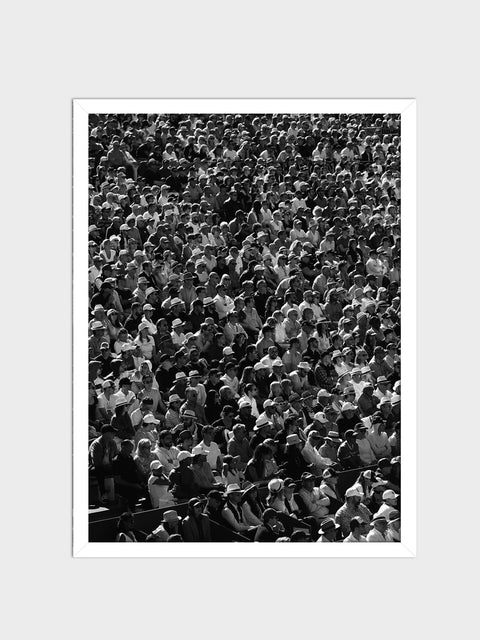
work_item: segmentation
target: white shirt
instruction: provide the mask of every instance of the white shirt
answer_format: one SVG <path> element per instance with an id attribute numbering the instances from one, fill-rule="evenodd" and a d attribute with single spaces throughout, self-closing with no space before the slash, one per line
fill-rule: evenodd
<path id="1" fill-rule="evenodd" d="M 214 298 L 215 303 L 215 307 L 218 314 L 220 320 L 225 318 L 227 314 L 234 309 L 234 303 L 232 299 L 228 296 L 222 297 L 217 294 Z"/>
<path id="2" fill-rule="evenodd" d="M 168 449 L 164 447 L 158 447 L 157 445 L 153 452 L 157 457 L 166 470 L 164 472 L 167 477 L 171 470 L 179 466 L 177 459 L 179 452 L 177 448 L 173 446 Z"/>
<path id="3" fill-rule="evenodd" d="M 351 533 L 342 541 L 345 543 L 363 542 L 367 542 L 367 538 L 366 537 L 361 535 L 359 539 L 355 538 L 353 535 L 353 533 Z"/>
<path id="4" fill-rule="evenodd" d="M 366 542 L 386 542 L 386 540 L 384 536 L 381 532 L 374 528 L 367 534 L 366 538 Z"/>
<path id="5" fill-rule="evenodd" d="M 208 445 L 205 444 L 203 440 L 196 446 L 203 448 L 202 449 L 207 455 L 206 459 L 212 470 L 217 470 L 217 462 L 218 458 L 222 459 L 222 457 L 218 444 L 213 441 Z"/>
<path id="6" fill-rule="evenodd" d="M 318 470 L 323 470 L 332 464 L 332 462 L 330 459 L 322 457 L 309 441 L 307 441 L 304 446 L 301 453 L 307 463 L 313 463 Z"/>
<path id="7" fill-rule="evenodd" d="M 175 331 L 172 331 L 170 335 L 171 335 L 172 341 L 175 346 L 181 346 L 185 343 L 186 339 L 186 337 L 184 333 L 177 334 Z"/>

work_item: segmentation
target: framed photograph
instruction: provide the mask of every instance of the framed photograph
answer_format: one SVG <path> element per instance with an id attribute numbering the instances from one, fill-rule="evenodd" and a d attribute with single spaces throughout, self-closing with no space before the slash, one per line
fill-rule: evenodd
<path id="1" fill-rule="evenodd" d="M 414 557 L 416 553 L 416 284 L 416 105 L 413 99 L 84 99 L 73 100 L 73 557 Z"/>

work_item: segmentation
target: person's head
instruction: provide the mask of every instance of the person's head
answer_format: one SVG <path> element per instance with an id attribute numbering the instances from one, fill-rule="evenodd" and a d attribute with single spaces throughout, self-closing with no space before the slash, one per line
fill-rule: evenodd
<path id="1" fill-rule="evenodd" d="M 215 511 L 221 508 L 224 501 L 224 497 L 220 491 L 214 489 L 209 492 L 207 496 L 207 507 Z"/>
<path id="2" fill-rule="evenodd" d="M 180 468 L 185 468 L 191 465 L 193 460 L 193 456 L 192 455 L 189 451 L 185 450 L 181 450 L 177 457 L 178 465 L 179 463 Z"/>
<path id="3" fill-rule="evenodd" d="M 388 526 L 388 522 L 385 516 L 380 515 L 376 514 L 378 515 L 375 515 L 372 521 L 372 528 L 377 529 L 380 533 L 384 534 L 386 531 Z"/>
<path id="4" fill-rule="evenodd" d="M 112 442 L 114 439 L 116 433 L 117 433 L 116 429 L 112 427 L 113 426 L 107 424 L 102 427 L 100 431 L 101 431 L 101 433 L 102 439 L 106 442 Z"/>
<path id="5" fill-rule="evenodd" d="M 340 528 L 333 518 L 326 518 L 322 523 L 319 530 L 319 534 L 328 540 L 332 542 L 336 540 L 338 529 Z"/>
<path id="6" fill-rule="evenodd" d="M 163 447 L 168 449 L 172 447 L 173 443 L 173 437 L 171 433 L 167 430 L 162 430 L 159 434 L 158 439 L 160 447 Z"/>
<path id="7" fill-rule="evenodd" d="M 152 445 L 151 441 L 147 438 L 144 438 L 140 439 L 137 445 L 137 452 L 139 456 L 144 457 L 148 457 L 151 451 L 151 447 Z"/>
<path id="8" fill-rule="evenodd" d="M 276 510 L 271 508 L 267 508 L 263 513 L 262 518 L 263 524 L 271 528 L 276 528 L 279 523 L 279 514 Z"/>
<path id="9" fill-rule="evenodd" d="M 347 503 L 356 507 L 362 502 L 363 494 L 356 488 L 351 486 L 345 493 L 345 499 Z"/>
<path id="10" fill-rule="evenodd" d="M 330 467 L 328 467 L 323 471 L 322 476 L 323 480 L 326 484 L 334 486 L 338 483 L 338 474 L 336 470 Z"/>
<path id="11" fill-rule="evenodd" d="M 202 431 L 202 434 L 203 440 L 207 446 L 212 442 L 214 427 L 210 425 L 205 425 Z"/>
<path id="12" fill-rule="evenodd" d="M 120 515 L 117 525 L 117 530 L 125 532 L 132 530 L 134 526 L 134 517 L 133 513 L 129 512 L 125 512 Z"/>
<path id="13" fill-rule="evenodd" d="M 232 430 L 233 432 L 233 436 L 235 440 L 241 443 L 245 438 L 246 436 L 246 430 L 245 425 L 239 423 L 234 425 Z"/>
<path id="14" fill-rule="evenodd" d="M 180 519 L 176 511 L 172 510 L 168 510 L 163 513 L 163 518 L 161 523 L 166 531 L 172 534 L 177 534 L 178 530 Z"/>
<path id="15" fill-rule="evenodd" d="M 194 519 L 198 519 L 202 513 L 204 505 L 202 501 L 197 498 L 191 498 L 188 503 L 188 515 L 194 518 Z"/>
<path id="16" fill-rule="evenodd" d="M 363 527 L 365 523 L 365 522 L 361 517 L 357 516 L 351 519 L 349 524 L 350 532 L 356 537 L 363 534 L 362 533 Z"/>
<path id="17" fill-rule="evenodd" d="M 385 504 L 392 507 L 396 507 L 399 495 L 394 492 L 394 491 L 390 489 L 385 491 L 384 491 L 382 495 L 382 498 Z"/>
<path id="18" fill-rule="evenodd" d="M 243 494 L 242 490 L 238 484 L 233 483 L 228 485 L 226 489 L 225 495 L 228 501 L 232 502 L 234 504 L 239 504 L 243 498 Z"/>
<path id="19" fill-rule="evenodd" d="M 400 512 L 396 509 L 389 512 L 388 517 L 388 528 L 398 533 L 400 533 L 401 525 Z"/>
<path id="20" fill-rule="evenodd" d="M 120 452 L 122 456 L 127 457 L 131 456 L 134 450 L 134 444 L 131 440 L 125 439 L 121 441 L 121 447 Z"/>
<path id="21" fill-rule="evenodd" d="M 301 482 L 303 487 L 308 491 L 313 491 L 313 489 L 315 485 L 315 478 L 312 474 L 308 472 L 304 472 L 301 476 Z"/>

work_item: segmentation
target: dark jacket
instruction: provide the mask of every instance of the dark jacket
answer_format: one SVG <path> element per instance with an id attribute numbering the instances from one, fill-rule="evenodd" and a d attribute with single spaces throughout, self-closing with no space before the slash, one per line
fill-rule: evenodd
<path id="1" fill-rule="evenodd" d="M 210 522 L 208 516 L 201 513 L 198 519 L 193 518 L 191 515 L 187 516 L 182 522 L 182 534 L 185 542 L 210 542 L 211 540 Z"/>
<path id="2" fill-rule="evenodd" d="M 256 542 L 275 542 L 279 536 L 267 525 L 260 525 L 257 529 L 254 540 Z"/>

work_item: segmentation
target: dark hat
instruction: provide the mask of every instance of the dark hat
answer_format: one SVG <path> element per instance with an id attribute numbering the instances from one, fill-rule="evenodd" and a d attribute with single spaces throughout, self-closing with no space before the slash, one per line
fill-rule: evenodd
<path id="1" fill-rule="evenodd" d="M 320 534 L 323 534 L 329 531 L 334 530 L 338 530 L 341 526 L 337 524 L 333 518 L 326 518 L 322 523 L 320 528 L 319 531 Z"/>
<path id="2" fill-rule="evenodd" d="M 217 500 L 222 501 L 224 496 L 223 496 L 222 492 L 221 492 L 217 490 L 211 490 L 207 495 L 207 497 L 216 499 Z"/>
<path id="3" fill-rule="evenodd" d="M 303 472 L 301 476 L 301 480 L 304 481 L 306 481 L 315 480 L 315 476 L 308 472 Z"/>
<path id="4" fill-rule="evenodd" d="M 102 435 L 110 432 L 113 433 L 117 433 L 117 431 L 113 426 L 106 424 L 101 427 L 101 433 Z"/>

